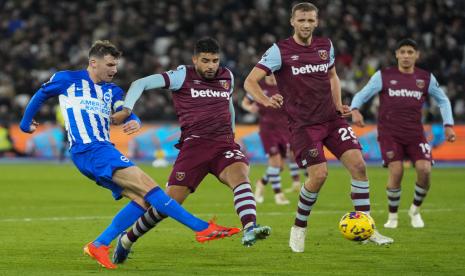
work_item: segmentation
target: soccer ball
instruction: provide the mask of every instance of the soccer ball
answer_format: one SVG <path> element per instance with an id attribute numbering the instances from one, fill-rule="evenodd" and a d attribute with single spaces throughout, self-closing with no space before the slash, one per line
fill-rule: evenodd
<path id="1" fill-rule="evenodd" d="M 354 241 L 362 241 L 367 239 L 371 237 L 374 232 L 375 226 L 374 220 L 367 214 L 363 212 L 359 211 L 353 211 L 355 212 L 350 212 L 344 215 L 341 219 L 339 223 L 339 229 L 342 234 L 346 239 Z"/>

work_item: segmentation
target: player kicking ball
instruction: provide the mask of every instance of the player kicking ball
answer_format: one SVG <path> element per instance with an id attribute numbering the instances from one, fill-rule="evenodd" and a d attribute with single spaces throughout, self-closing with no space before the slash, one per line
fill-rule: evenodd
<path id="1" fill-rule="evenodd" d="M 175 70 L 149 76 L 133 82 L 126 96 L 123 110 L 112 115 L 113 122 L 118 124 L 130 117 L 135 103 L 145 90 L 160 88 L 165 88 L 171 90 L 174 104 L 181 128 L 181 136 L 179 142 L 176 146 L 180 150 L 167 184 L 167 194 L 182 204 L 189 195 L 193 193 L 207 174 L 213 174 L 221 182 L 229 187 L 234 195 L 234 206 L 243 226 L 243 232 L 242 245 L 251 246 L 258 240 L 264 239 L 271 234 L 271 228 L 267 226 L 259 226 L 256 222 L 256 203 L 251 188 L 249 177 L 249 169 L 247 157 L 241 152 L 240 147 L 234 140 L 234 108 L 232 102 L 232 95 L 234 87 L 234 77 L 231 71 L 224 67 L 220 67 L 219 46 L 215 39 L 205 38 L 198 41 L 195 46 L 193 60 L 194 66 L 180 66 Z M 158 224 L 165 216 L 162 210 L 155 208 L 150 209 L 141 217 L 127 234 L 122 235 L 119 239 L 113 260 L 116 264 L 124 262 L 133 244 L 136 240 Z"/>
<path id="2" fill-rule="evenodd" d="M 93 241 L 84 246 L 84 252 L 106 268 L 113 269 L 117 267 L 109 258 L 109 246 L 112 241 L 145 213 L 148 207 L 152 207 L 167 216 L 171 217 L 195 231 L 197 241 L 201 242 L 228 237 L 241 231 L 237 228 L 228 228 L 204 221 L 194 216 L 188 212 L 169 196 L 146 174 L 126 157 L 116 149 L 110 141 L 109 133 L 111 113 L 122 109 L 123 90 L 111 82 L 117 71 L 117 67 L 121 53 L 115 46 L 108 41 L 98 41 L 90 48 L 88 66 L 86 70 L 58 72 L 34 94 L 26 109 L 20 124 L 21 130 L 28 133 L 34 133 L 38 125 L 33 119 L 43 103 L 49 98 L 58 96 L 70 144 L 70 151 L 72 160 L 81 173 L 94 181 L 99 185 L 110 190 L 115 200 L 127 197 L 132 201 L 121 209 L 113 219 L 110 225 Z M 128 134 L 132 134 L 140 129 L 140 120 L 133 114 L 124 120 L 123 131 Z"/>

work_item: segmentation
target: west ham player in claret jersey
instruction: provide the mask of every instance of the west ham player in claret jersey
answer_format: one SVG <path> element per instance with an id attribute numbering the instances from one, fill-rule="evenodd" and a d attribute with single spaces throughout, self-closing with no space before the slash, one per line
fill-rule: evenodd
<path id="1" fill-rule="evenodd" d="M 264 199 L 265 186 L 270 182 L 275 195 L 275 202 L 279 205 L 285 205 L 291 203 L 287 199 L 282 191 L 281 178 L 281 173 L 287 156 L 290 159 L 289 164 L 290 173 L 293 180 L 292 187 L 288 191 L 300 191 L 301 186 L 300 182 L 299 167 L 294 161 L 294 157 L 290 149 L 290 134 L 287 115 L 282 109 L 268 108 L 256 103 L 251 96 L 247 94 L 242 101 L 242 107 L 249 112 L 259 114 L 259 135 L 265 152 L 268 158 L 268 166 L 265 173 L 262 178 L 257 180 L 255 190 L 255 198 L 257 203 L 262 203 Z M 267 96 L 279 94 L 276 81 L 273 75 L 265 77 L 260 83 L 261 88 Z"/>
<path id="2" fill-rule="evenodd" d="M 89 61 L 87 69 L 75 71 L 61 71 L 54 74 L 34 95 L 26 109 L 20 124 L 21 130 L 28 133 L 35 132 L 38 124 L 33 119 L 43 103 L 50 97 L 58 96 L 63 114 L 70 144 L 71 159 L 82 174 L 94 181 L 100 186 L 110 190 L 115 200 L 120 200 L 123 196 L 132 200 L 118 212 L 108 227 L 93 241 L 84 246 L 84 252 L 106 268 L 113 269 L 117 267 L 109 258 L 109 246 L 112 240 L 124 231 L 144 214 L 148 206 L 153 206 L 158 210 L 196 231 L 196 238 L 198 242 L 226 237 L 238 233 L 241 229 L 220 227 L 212 222 L 208 223 L 195 217 L 184 209 L 164 192 L 152 179 L 126 157 L 118 151 L 110 141 L 110 115 L 114 112 L 121 110 L 123 93 L 122 89 L 111 82 L 117 71 L 117 67 L 121 53 L 110 41 L 96 41 L 89 51 Z M 124 120 L 123 131 L 129 134 L 136 132 L 140 127 L 140 120 L 132 114 Z"/>
<path id="3" fill-rule="evenodd" d="M 195 46 L 193 60 L 194 66 L 180 66 L 175 70 L 149 76 L 133 82 L 126 97 L 123 111 L 114 114 L 111 119 L 118 123 L 128 117 L 135 103 L 145 89 L 166 88 L 171 90 L 174 104 L 181 128 L 181 136 L 177 146 L 180 150 L 168 182 L 167 193 L 180 203 L 193 193 L 206 175 L 210 173 L 216 176 L 219 181 L 227 185 L 232 189 L 234 196 L 234 206 L 243 226 L 244 232 L 242 243 L 246 246 L 252 246 L 257 240 L 266 238 L 271 232 L 271 228 L 267 226 L 257 226 L 256 221 L 256 205 L 248 176 L 249 172 L 248 160 L 234 140 L 234 108 L 232 104 L 232 95 L 234 88 L 234 76 L 229 69 L 219 66 L 219 47 L 217 41 L 211 38 L 205 38 L 198 41 Z M 114 262 L 119 263 L 124 262 L 132 245 L 138 238 L 156 225 L 164 216 L 153 209 L 149 209 L 147 213 L 137 222 L 129 232 L 121 237 L 114 255 Z"/>
<path id="4" fill-rule="evenodd" d="M 419 57 L 418 45 L 413 39 L 403 39 L 398 43 L 395 54 L 398 62 L 397 66 L 380 70 L 375 73 L 364 88 L 354 96 L 351 106 L 353 123 L 364 127 L 363 117 L 358 109 L 374 95 L 379 94 L 380 102 L 378 114 L 378 139 L 380 146 L 384 165 L 388 167 L 389 173 L 387 188 L 389 215 L 384 227 L 389 228 L 398 228 L 398 209 L 401 193 L 401 184 L 403 173 L 403 160 L 409 158 L 414 164 L 417 176 L 415 185 L 414 198 L 408 213 L 411 219 L 411 225 L 415 228 L 424 228 L 424 223 L 420 214 L 420 207 L 430 187 L 430 177 L 432 158 L 431 148 L 425 136 L 421 120 L 422 116 L 422 108 L 428 96 L 433 97 L 438 104 L 443 120 L 446 140 L 453 143 L 456 138 L 455 133 L 452 127 L 454 123 L 450 101 L 432 74 L 415 66 L 416 61 Z"/>
<path id="5" fill-rule="evenodd" d="M 365 165 L 357 138 L 344 117 L 350 116 L 350 108 L 342 104 L 340 83 L 334 64 L 334 51 L 332 43 L 328 38 L 311 35 L 318 24 L 318 8 L 310 3 L 299 3 L 293 7 L 290 22 L 294 29 L 294 35 L 278 42 L 271 46 L 248 76 L 245 82 L 245 90 L 253 96 L 256 101 L 266 106 L 279 108 L 282 104 L 289 117 L 291 132 L 291 145 L 295 153 L 297 163 L 308 171 L 309 177 L 301 190 L 295 222 L 291 229 L 289 244 L 293 252 L 303 252 L 307 230 L 307 221 L 318 194 L 327 177 L 328 171 L 326 159 L 324 155 L 323 146 L 325 146 L 338 158 L 351 174 L 351 197 L 355 210 L 370 213 L 369 184 Z M 266 74 L 274 73 L 282 98 L 276 97 L 267 97 L 259 86 L 259 82 Z M 376 230 L 369 240 L 378 244 L 387 244 L 393 242 L 392 238 L 384 237 Z"/>

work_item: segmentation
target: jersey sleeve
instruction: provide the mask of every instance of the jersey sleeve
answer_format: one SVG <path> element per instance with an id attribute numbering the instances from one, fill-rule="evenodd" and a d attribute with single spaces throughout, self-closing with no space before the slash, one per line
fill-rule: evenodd
<path id="1" fill-rule="evenodd" d="M 375 73 L 370 79 L 368 83 L 357 93 L 355 95 L 352 101 L 351 105 L 351 109 L 358 109 L 371 98 L 382 90 L 382 80 L 381 73 L 378 69 Z"/>
<path id="2" fill-rule="evenodd" d="M 330 56 L 329 64 L 329 68 L 333 67 L 335 63 L 335 52 L 332 41 L 330 39 L 330 49 L 329 58 Z"/>
<path id="3" fill-rule="evenodd" d="M 131 83 L 131 85 L 126 95 L 124 102 L 124 107 L 132 110 L 135 104 L 145 90 L 160 88 L 164 88 L 166 84 L 162 74 L 155 74 L 139 79 Z"/>
<path id="4" fill-rule="evenodd" d="M 26 108 L 22 119 L 20 123 L 20 129 L 25 132 L 29 132 L 32 121 L 34 117 L 44 102 L 48 99 L 54 96 L 58 96 L 66 91 L 67 87 L 70 83 L 68 75 L 64 72 L 58 72 L 52 76 L 48 82 L 42 84 L 41 88 L 37 90 L 33 97 L 31 99 Z"/>
<path id="5" fill-rule="evenodd" d="M 429 87 L 428 88 L 428 92 L 435 100 L 438 104 L 443 121 L 444 126 L 445 125 L 454 125 L 454 122 L 452 110 L 450 101 L 445 93 L 441 88 L 437 80 L 434 76 L 435 75 L 431 74 Z"/>
<path id="6" fill-rule="evenodd" d="M 282 64 L 281 54 L 279 48 L 275 43 L 268 49 L 257 64 L 256 67 L 257 67 L 267 72 L 268 75 L 280 69 Z"/>
<path id="7" fill-rule="evenodd" d="M 186 76 L 186 70 L 187 72 L 186 66 L 182 65 L 175 70 L 172 70 L 162 73 L 162 75 L 165 81 L 165 88 L 169 89 L 173 91 L 179 90 L 182 86 L 185 80 Z"/>

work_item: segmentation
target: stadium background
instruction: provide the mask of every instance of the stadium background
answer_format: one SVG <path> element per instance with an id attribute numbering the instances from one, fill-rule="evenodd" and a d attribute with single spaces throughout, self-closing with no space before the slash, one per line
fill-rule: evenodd
<path id="1" fill-rule="evenodd" d="M 198 38 L 209 35 L 216 38 L 222 46 L 222 64 L 229 67 L 236 76 L 234 99 L 237 124 L 254 124 L 257 120 L 256 115 L 246 113 L 239 104 L 244 95 L 243 80 L 270 44 L 291 34 L 289 23 L 289 12 L 292 2 L 283 0 L 227 1 L 60 1 L 0 1 L 0 127 L 8 128 L 14 145 L 20 151 L 26 150 L 26 140 L 30 140 L 27 154 L 40 157 L 53 158 L 62 146 L 59 128 L 48 134 L 37 134 L 35 138 L 18 134 L 16 124 L 33 92 L 57 70 L 85 68 L 87 61 L 87 49 L 96 39 L 109 39 L 125 52 L 115 82 L 125 89 L 137 78 L 175 68 L 178 64 L 190 64 L 193 45 Z M 319 8 L 321 21 L 315 35 L 330 36 L 335 46 L 337 71 L 341 80 L 344 103 L 349 104 L 353 95 L 365 84 L 373 73 L 381 67 L 395 64 L 393 50 L 397 39 L 411 36 L 420 43 L 421 58 L 417 66 L 432 71 L 451 100 L 454 116 L 458 124 L 465 122 L 465 36 L 464 27 L 465 1 L 443 1 L 313 1 Z M 134 111 L 146 123 L 175 123 L 176 117 L 168 91 L 145 92 Z M 148 135 L 137 138 L 116 137 L 115 142 L 126 154 L 130 144 L 143 145 L 139 152 L 149 151 L 157 147 L 170 148 L 173 143 L 161 144 L 167 139 L 172 142 L 170 129 L 159 131 L 156 126 L 150 130 L 163 136 L 156 141 L 139 141 Z M 459 140 L 455 145 L 441 145 L 439 136 L 434 142 L 443 151 L 456 154 L 449 157 L 441 153 L 441 158 L 453 160 L 465 159 L 464 128 L 458 126 Z M 37 117 L 40 123 L 55 123 L 57 99 L 52 99 L 43 107 Z M 425 106 L 424 123 L 441 123 L 440 112 L 433 101 Z M 377 98 L 364 106 L 362 111 L 368 122 L 374 122 L 377 108 Z M 242 143 L 254 146 L 257 141 L 247 142 L 257 136 L 247 128 L 239 127 L 237 132 L 251 134 Z M 375 136 L 370 131 L 365 143 L 376 146 Z M 264 155 L 259 149 L 251 154 L 263 162 Z M 379 160 L 379 154 L 364 152 L 368 159 Z M 427 135 L 433 140 L 435 131 Z M 367 134 L 363 129 L 358 135 Z M 464 153 L 459 158 L 457 152 Z"/>

